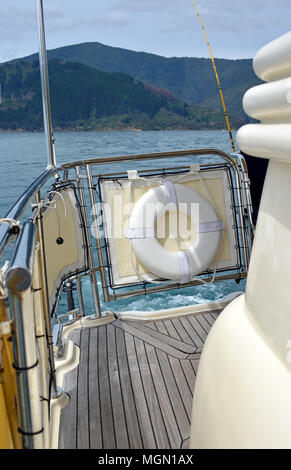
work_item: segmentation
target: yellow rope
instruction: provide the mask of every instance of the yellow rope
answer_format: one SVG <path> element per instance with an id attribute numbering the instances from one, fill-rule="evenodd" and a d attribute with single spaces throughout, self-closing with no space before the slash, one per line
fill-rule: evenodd
<path id="1" fill-rule="evenodd" d="M 203 32 L 205 36 L 207 44 L 210 54 L 215 74 L 219 91 L 223 108 L 226 122 L 232 147 L 233 152 L 236 153 L 233 139 L 230 125 L 228 116 L 221 86 L 214 59 L 211 49 L 209 41 L 203 24 L 202 20 L 195 4 L 193 0 L 191 0 L 199 20 L 202 27 Z"/>

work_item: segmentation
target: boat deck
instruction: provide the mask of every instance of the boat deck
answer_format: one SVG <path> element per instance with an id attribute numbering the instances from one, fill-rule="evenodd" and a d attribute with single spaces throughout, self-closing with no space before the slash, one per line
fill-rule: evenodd
<path id="1" fill-rule="evenodd" d="M 202 313 L 176 318 L 151 322 L 126 321 L 117 319 L 111 323 L 97 327 L 75 329 L 68 337 L 80 347 L 80 361 L 79 366 L 65 375 L 63 389 L 71 398 L 68 405 L 61 411 L 59 439 L 59 449 L 174 449 L 187 448 L 189 441 L 193 391 L 201 351 L 208 333 L 219 313 L 215 311 L 210 313 Z"/>

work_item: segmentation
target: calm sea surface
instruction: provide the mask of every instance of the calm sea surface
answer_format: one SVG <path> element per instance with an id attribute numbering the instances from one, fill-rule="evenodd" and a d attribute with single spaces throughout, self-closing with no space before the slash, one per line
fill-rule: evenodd
<path id="1" fill-rule="evenodd" d="M 55 133 L 57 163 L 108 156 L 142 153 L 150 153 L 199 148 L 216 148 L 231 153 L 231 147 L 227 132 L 219 131 L 158 131 L 156 132 L 71 132 Z M 25 189 L 44 169 L 46 165 L 46 149 L 44 135 L 40 133 L 11 133 L 1 132 L 0 137 L 0 167 L 1 175 L 0 198 L 0 218 L 4 216 L 10 207 Z M 201 286 L 153 295 L 115 302 L 104 305 L 104 308 L 111 308 L 117 310 L 153 310 L 200 303 L 211 300 L 218 300 L 233 292 L 244 290 L 245 284 L 243 280 L 238 287 L 234 280 L 206 286 Z M 85 283 L 85 301 L 88 315 L 93 311 L 90 298 L 89 285 Z M 180 160 L 181 164 L 189 162 L 189 158 L 186 157 Z M 166 166 L 170 166 L 174 164 L 169 160 Z M 210 161 L 216 161 L 216 157 L 212 157 Z M 202 156 L 199 161 L 206 160 Z M 111 165 L 110 170 L 115 171 Z M 161 166 L 166 164 L 164 160 Z M 122 167 L 118 166 L 117 171 Z"/>

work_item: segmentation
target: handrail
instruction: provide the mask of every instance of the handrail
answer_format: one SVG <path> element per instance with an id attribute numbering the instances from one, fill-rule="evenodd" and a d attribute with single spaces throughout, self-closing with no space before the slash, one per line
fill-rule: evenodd
<path id="1" fill-rule="evenodd" d="M 48 168 L 27 188 L 8 212 L 5 218 L 13 219 L 17 221 L 22 215 L 28 204 L 31 199 L 44 183 L 52 176 L 55 171 L 53 168 Z M 0 255 L 1 255 L 6 245 L 11 234 L 11 226 L 5 222 L 0 225 Z"/>
<path id="2" fill-rule="evenodd" d="M 231 155 L 221 150 L 213 148 L 208 148 L 204 149 L 195 149 L 157 153 L 103 157 L 88 159 L 80 161 L 62 164 L 57 170 L 63 170 L 67 180 L 68 176 L 68 171 L 76 166 L 80 173 L 80 168 L 86 168 L 87 172 L 87 178 L 82 174 L 82 182 L 84 177 L 87 181 L 90 198 L 91 208 L 91 213 L 94 221 L 94 196 L 92 199 L 94 184 L 91 169 L 96 164 L 94 177 L 98 178 L 102 176 L 98 173 L 98 166 L 104 165 L 108 168 L 109 163 L 110 165 L 123 162 L 134 162 L 146 160 L 171 159 L 175 158 L 212 155 L 222 158 L 229 168 L 234 173 L 231 177 L 237 196 L 237 226 L 242 228 L 242 242 L 239 246 L 241 250 L 246 269 L 247 269 L 249 260 L 249 247 L 244 230 L 244 222 L 242 210 L 243 206 L 241 171 L 237 161 L 237 155 Z M 97 248 L 97 253 L 99 265 L 98 271 L 100 272 L 102 289 L 105 301 L 117 300 L 117 298 L 126 298 L 136 295 L 142 295 L 145 293 L 145 288 L 140 290 L 128 291 L 112 295 L 108 288 L 108 283 L 106 279 L 106 264 L 103 259 L 103 253 L 99 242 Z M 162 291 L 164 286 L 147 287 L 146 292 L 155 292 Z M 233 273 L 231 276 L 220 275 L 219 280 L 228 279 L 233 278 Z M 239 278 L 245 277 L 245 273 L 239 272 Z M 114 175 L 125 173 L 125 169 L 120 171 Z M 200 281 L 192 281 L 189 285 L 194 285 Z M 172 285 L 168 289 L 172 289 L 176 286 Z M 77 174 L 77 182 L 80 179 Z M 96 241 L 100 238 L 95 236 Z"/>
<path id="3" fill-rule="evenodd" d="M 141 154 L 107 157 L 103 157 L 83 160 L 65 163 L 58 167 L 59 170 L 66 169 L 74 168 L 75 166 L 98 165 L 135 160 L 144 160 L 164 158 L 170 157 L 178 157 L 198 155 L 206 155 L 213 154 L 222 157 L 228 161 L 231 165 L 235 166 L 235 161 L 231 158 L 229 154 L 223 151 L 217 149 L 211 148 L 204 149 L 197 149 L 177 151 L 173 151 L 158 153 Z"/>
<path id="4" fill-rule="evenodd" d="M 158 159 L 180 157 L 194 155 L 207 155 L 211 154 L 219 156 L 225 159 L 232 166 L 237 174 L 237 167 L 234 161 L 228 153 L 214 148 L 207 148 L 205 149 L 194 149 L 178 151 L 173 151 L 157 153 L 142 154 L 95 158 L 77 161 L 69 162 L 61 165 L 57 168 L 47 168 L 24 192 L 4 217 L 15 220 L 19 220 L 32 197 L 33 197 L 45 182 L 58 170 L 62 170 L 89 165 L 99 165 L 119 162 Z M 11 227 L 7 222 L 3 222 L 0 226 L 0 257 L 5 248 L 9 238 L 13 233 Z"/>
<path id="5" fill-rule="evenodd" d="M 10 291 L 14 293 L 23 292 L 31 286 L 33 273 L 32 274 L 35 250 L 36 234 L 36 225 L 30 220 L 24 224 L 16 245 L 6 276 L 6 284 Z"/>
<path id="6" fill-rule="evenodd" d="M 213 154 L 225 158 L 231 165 L 235 166 L 233 161 L 227 153 L 217 149 L 209 148 L 207 149 L 198 149 L 145 154 L 95 158 L 71 162 L 60 165 L 57 169 L 59 170 L 73 168 L 80 166 L 92 165 L 97 164 L 99 165 L 111 163 L 135 160 L 143 160 L 165 158 L 181 157 L 189 155 L 206 155 Z M 24 192 L 8 212 L 5 217 L 11 219 L 18 220 L 23 213 L 29 202 L 34 195 L 56 170 L 55 168 L 47 168 Z M 5 222 L 0 225 L 0 257 L 6 245 L 11 234 L 11 226 Z"/>

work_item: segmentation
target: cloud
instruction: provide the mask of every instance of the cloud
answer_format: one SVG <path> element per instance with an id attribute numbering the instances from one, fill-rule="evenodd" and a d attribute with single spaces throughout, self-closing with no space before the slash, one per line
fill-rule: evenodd
<path id="1" fill-rule="evenodd" d="M 30 10 L 24 9 L 16 9 L 12 7 L 9 7 L 3 11 L 1 9 L 0 16 L 0 28 L 1 36 L 5 37 L 5 34 L 11 34 L 9 35 L 17 34 L 21 31 L 30 30 L 35 23 L 35 11 L 33 15 Z"/>
<path id="2" fill-rule="evenodd" d="M 145 12 L 161 11 L 166 8 L 167 8 L 169 4 L 173 0 L 169 0 L 166 4 L 164 0 L 124 0 L 126 1 L 120 0 L 113 0 L 112 4 L 114 8 L 122 9 L 126 11 Z"/>
<path id="3" fill-rule="evenodd" d="M 128 16 L 123 12 L 119 11 L 115 11 L 111 13 L 110 13 L 106 19 L 106 21 L 110 24 L 127 25 L 129 25 L 131 22 Z"/>
<path id="4" fill-rule="evenodd" d="M 191 0 L 108 0 L 100 2 L 93 0 L 45 0 L 44 4 L 48 49 L 74 43 L 96 41 L 130 49 L 147 51 L 168 56 L 195 55 L 208 54 L 199 22 Z M 200 13 L 213 49 L 221 57 L 251 57 L 259 47 L 290 29 L 290 17 L 291 9 L 290 0 L 276 0 L 275 5 L 272 0 L 244 0 L 238 3 L 231 0 L 194 0 Z M 38 47 L 35 0 L 0 0 L 0 52 L 2 60 L 7 60 L 36 51 Z M 13 56 L 8 56 L 13 52 Z"/>
<path id="5" fill-rule="evenodd" d="M 69 12 L 71 11 L 60 10 L 58 6 L 54 5 L 50 5 L 45 14 L 47 30 L 50 31 L 75 30 L 81 30 L 85 31 L 87 28 L 91 29 L 97 26 L 101 27 L 116 26 L 120 27 L 127 26 L 131 24 L 130 18 L 125 12 L 117 10 L 111 11 L 105 14 L 96 14 L 95 9 L 93 14 L 84 15 L 83 10 L 80 15 L 76 15 L 76 11 Z M 86 10 L 87 14 L 88 10 Z"/>

